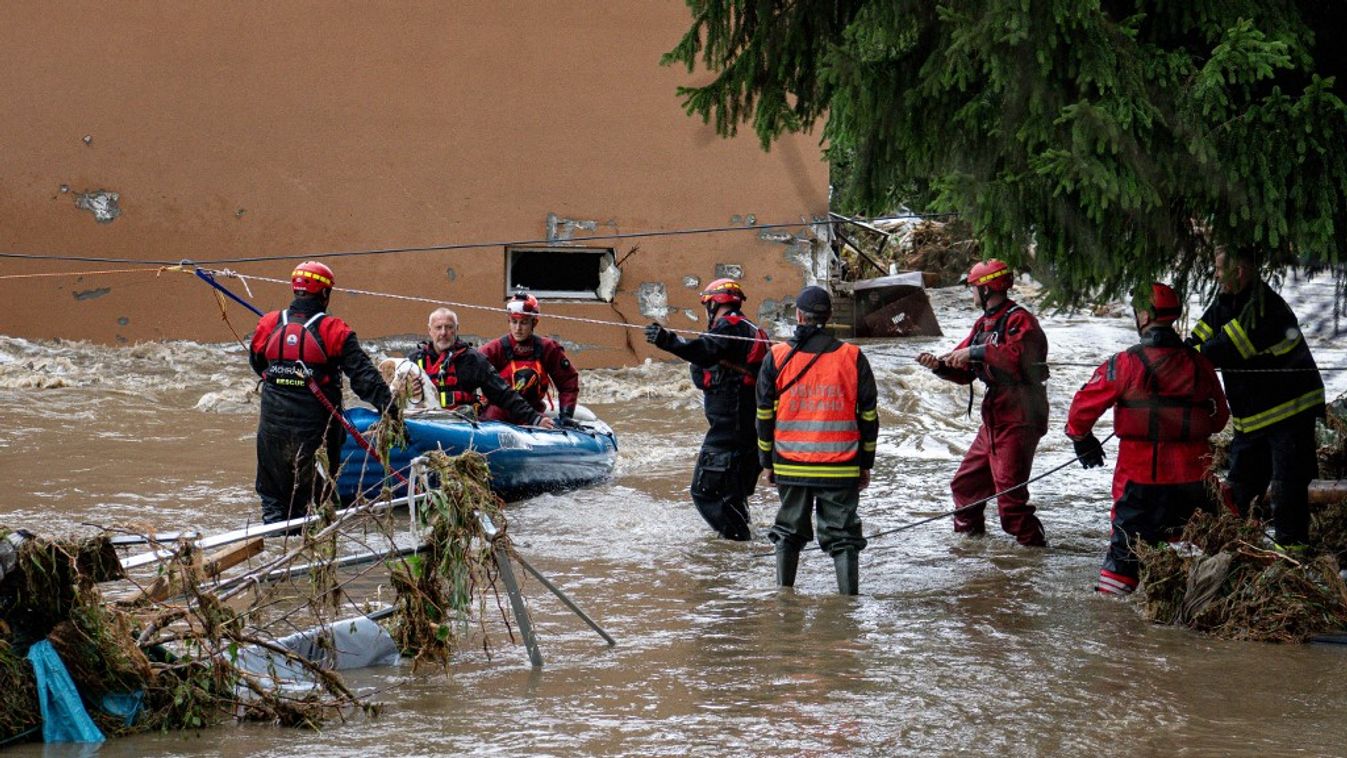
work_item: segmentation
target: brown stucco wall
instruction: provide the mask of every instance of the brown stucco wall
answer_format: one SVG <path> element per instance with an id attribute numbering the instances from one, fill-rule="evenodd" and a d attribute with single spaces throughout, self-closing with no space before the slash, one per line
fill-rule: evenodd
<path id="1" fill-rule="evenodd" d="M 482 2 L 42 2 L 7 3 L 0 45 L 6 104 L 0 119 L 0 251 L 173 261 L 275 255 L 313 255 L 335 267 L 339 286 L 499 307 L 505 293 L 502 247 L 350 258 L 324 257 L 322 252 L 545 238 L 548 215 L 596 222 L 597 234 L 744 224 L 801 221 L 786 236 L 808 237 L 807 220 L 827 214 L 827 173 L 814 136 L 786 139 L 765 154 L 750 133 L 729 141 L 683 113 L 673 89 L 689 75 L 657 65 L 689 21 L 683 2 Z M 171 272 L 0 279 L 0 332 L 18 336 L 83 338 L 106 342 L 182 338 L 212 341 L 232 339 L 208 288 L 189 274 Z M 696 308 L 695 292 L 681 284 L 685 274 L 711 280 L 715 261 L 742 264 L 752 304 L 793 295 L 805 278 L 787 254 L 807 249 L 795 239 L 771 240 L 753 231 L 607 242 L 626 261 L 614 303 L 549 303 L 549 312 L 645 324 L 634 294 L 642 282 L 664 282 L 673 307 Z M 365 336 L 420 332 L 429 304 L 339 294 L 331 307 Z M 576 362 L 583 366 L 621 364 L 650 354 L 637 331 L 545 321 L 541 330 L 577 343 Z M 75 205 L 76 194 L 100 189 L 118 193 L 122 214 L 108 224 Z M 42 263 L 0 259 L 0 275 L 128 268 L 96 263 Z M 489 335 L 504 332 L 500 314 L 460 310 L 464 333 Z M 229 265 L 243 273 L 285 278 L 294 261 Z M 285 288 L 260 283 L 252 290 L 264 309 L 288 301 Z M 253 320 L 235 306 L 231 320 L 245 333 Z M 691 325 L 680 313 L 670 323 Z"/>

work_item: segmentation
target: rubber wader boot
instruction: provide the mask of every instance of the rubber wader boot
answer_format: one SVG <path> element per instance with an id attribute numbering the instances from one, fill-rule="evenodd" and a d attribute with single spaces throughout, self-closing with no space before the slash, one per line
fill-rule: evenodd
<path id="1" fill-rule="evenodd" d="M 799 550 L 779 543 L 775 551 L 777 584 L 782 587 L 793 587 L 795 583 L 800 552 Z"/>
<path id="2" fill-rule="evenodd" d="M 852 550 L 844 550 L 833 555 L 839 595 L 859 595 L 858 556 L 858 551 Z"/>

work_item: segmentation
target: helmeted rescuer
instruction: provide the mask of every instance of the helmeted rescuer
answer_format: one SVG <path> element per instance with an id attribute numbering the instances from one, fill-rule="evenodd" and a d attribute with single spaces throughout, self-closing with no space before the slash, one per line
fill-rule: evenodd
<path id="1" fill-rule="evenodd" d="M 987 387 L 981 406 L 981 427 L 950 484 L 954 502 L 962 510 L 954 515 L 954 532 L 979 536 L 985 532 L 984 505 L 970 505 L 999 493 L 997 505 L 1002 529 L 1024 546 L 1046 546 L 1044 530 L 1029 501 L 1029 489 L 1023 485 L 1031 477 L 1033 460 L 1039 440 L 1047 432 L 1048 406 L 1046 392 L 1048 341 L 1035 316 L 1007 296 L 1014 276 L 1007 263 L 992 259 L 974 264 L 967 277 L 967 285 L 972 288 L 975 306 L 982 310 L 969 335 L 952 351 L 940 357 L 924 352 L 916 360 L 942 378 L 966 386 L 979 379 Z"/>
<path id="2" fill-rule="evenodd" d="M 529 404 L 521 394 L 510 387 L 484 356 L 458 337 L 458 318 L 455 312 L 447 308 L 439 308 L 431 312 L 428 321 L 429 340 L 421 343 L 408 359 L 419 366 L 433 382 L 442 408 L 477 413 L 488 402 L 502 411 L 499 418 L 512 423 L 550 428 L 555 426 L 549 417 Z"/>
<path id="3" fill-rule="evenodd" d="M 1257 255 L 1253 250 L 1229 251 L 1221 247 L 1214 257 L 1220 292 L 1200 318 L 1187 341 L 1222 371 L 1234 432 L 1229 451 L 1229 486 L 1240 515 L 1249 516 L 1252 499 L 1270 489 L 1275 541 L 1283 547 L 1298 548 L 1306 544 L 1309 532 L 1308 485 L 1318 474 L 1315 421 L 1325 414 L 1325 390 L 1321 375 L 1290 306 L 1258 274 Z"/>
<path id="4" fill-rule="evenodd" d="M 1103 594 L 1126 595 L 1134 591 L 1139 583 L 1139 567 L 1135 547 L 1140 542 L 1152 543 L 1177 538 L 1196 509 L 1214 513 L 1217 505 L 1207 481 L 1212 452 L 1210 437 L 1224 427 L 1229 417 L 1225 395 L 1212 364 L 1194 349 L 1184 344 L 1172 326 L 1182 313 L 1182 304 L 1172 288 L 1155 282 L 1137 301 L 1133 314 L 1141 342 L 1105 361 L 1079 390 L 1072 401 L 1065 430 L 1085 468 L 1103 465 L 1102 445 L 1090 430 L 1103 413 L 1112 406 L 1114 434 L 1121 439 L 1113 480 L 1110 545 L 1095 589 Z"/>
<path id="5" fill-rule="evenodd" d="M 878 438 L 877 387 L 866 356 L 854 345 L 837 340 L 822 330 L 832 313 L 831 297 L 822 287 L 809 286 L 796 298 L 797 326 L 793 340 L 773 346 L 762 365 L 756 391 L 758 448 L 761 461 L 777 486 L 781 504 L 769 537 L 775 544 L 777 583 L 787 587 L 794 586 L 800 551 L 815 536 L 810 517 L 817 522 L 817 537 L 821 549 L 833 557 L 839 594 L 859 594 L 858 555 L 866 545 L 858 512 L 859 493 L 868 485 Z"/>
<path id="6" fill-rule="evenodd" d="M 268 313 L 260 318 L 250 343 L 250 366 L 262 378 L 261 407 L 257 437 L 257 464 L 256 489 L 262 501 L 263 521 L 269 523 L 304 516 L 316 493 L 315 456 L 321 446 L 326 450 L 326 471 L 329 483 L 336 477 L 345 430 L 334 414 L 342 409 L 342 374 L 346 374 L 356 395 L 384 414 L 396 412 L 389 389 L 349 326 L 341 319 L 326 313 L 334 283 L 333 271 L 321 262 L 309 261 L 297 265 L 291 276 L 294 298 L 288 309 Z M 330 411 L 314 393 L 315 388 L 334 410 Z"/>
<path id="7" fill-rule="evenodd" d="M 534 334 L 541 312 L 538 300 L 532 294 L 518 293 L 507 304 L 509 333 L 482 346 L 479 350 L 500 376 L 538 412 L 546 412 L 549 396 L 549 387 L 555 386 L 557 419 L 565 423 L 572 418 L 578 398 L 579 388 L 579 374 L 567 357 L 563 347 L 558 341 Z M 505 410 L 493 405 L 486 408 L 485 419 L 507 420 Z"/>
<path id="8" fill-rule="evenodd" d="M 712 281 L 699 296 L 707 314 L 707 333 L 688 341 L 652 322 L 644 331 L 648 342 L 689 362 L 694 385 L 704 393 L 704 411 L 709 427 L 698 455 L 690 490 L 695 507 L 710 526 L 727 539 L 745 541 L 751 538 L 747 498 L 752 495 L 761 472 L 756 451 L 754 388 L 760 366 L 771 342 L 766 332 L 742 315 L 742 305 L 747 298 L 738 280 L 723 278 Z"/>

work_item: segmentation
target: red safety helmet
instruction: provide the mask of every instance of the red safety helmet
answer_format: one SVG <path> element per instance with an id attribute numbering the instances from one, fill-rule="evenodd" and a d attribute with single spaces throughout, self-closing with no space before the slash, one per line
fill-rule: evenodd
<path id="1" fill-rule="evenodd" d="M 1153 321 L 1164 324 L 1170 324 L 1179 318 L 1182 313 L 1182 304 L 1176 292 L 1170 286 L 1157 282 L 1152 282 L 1150 290 L 1150 302 L 1147 310 L 1150 312 Z"/>
<path id="2" fill-rule="evenodd" d="M 700 302 L 710 308 L 712 303 L 719 304 L 730 304 L 741 305 L 747 298 L 739 282 L 730 278 L 721 278 L 713 281 L 700 293 Z"/>
<path id="3" fill-rule="evenodd" d="M 977 287 L 985 287 L 993 291 L 1005 291 L 1010 289 L 1013 283 L 1012 271 L 1006 263 L 997 259 L 990 259 L 975 264 L 970 270 L 966 277 L 966 285 Z"/>
<path id="4" fill-rule="evenodd" d="M 332 270 L 324 264 L 316 261 L 307 261 L 298 265 L 291 274 L 292 288 L 294 292 L 301 292 L 316 294 L 330 290 L 334 285 L 334 275 Z"/>
<path id="5" fill-rule="evenodd" d="M 516 293 L 507 304 L 507 309 L 510 319 L 522 319 L 531 317 L 536 318 L 540 315 L 539 301 L 533 295 L 525 293 Z"/>

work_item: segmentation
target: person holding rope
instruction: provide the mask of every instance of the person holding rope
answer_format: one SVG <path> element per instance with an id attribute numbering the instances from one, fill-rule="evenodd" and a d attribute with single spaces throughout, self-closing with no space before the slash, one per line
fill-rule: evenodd
<path id="1" fill-rule="evenodd" d="M 1091 430 L 1103 413 L 1112 406 L 1114 434 L 1121 439 L 1113 480 L 1110 543 L 1095 590 L 1103 595 L 1125 596 L 1131 594 L 1139 584 L 1139 564 L 1135 549 L 1139 541 L 1150 543 L 1177 538 L 1196 509 L 1215 514 L 1217 506 L 1208 483 L 1212 452 L 1210 438 L 1224 427 L 1230 416 L 1222 386 L 1210 361 L 1182 341 L 1172 326 L 1182 313 L 1182 305 L 1173 288 L 1156 282 L 1134 304 L 1134 319 L 1141 342 L 1107 360 L 1077 392 L 1072 402 L 1065 431 L 1085 469 L 1104 465 L 1103 447 Z"/>
<path id="2" fill-rule="evenodd" d="M 859 493 L 868 486 L 875 457 L 879 426 L 876 383 L 866 357 L 857 346 L 843 342 L 822 331 L 832 312 L 831 296 L 821 287 L 809 286 L 796 297 L 796 335 L 788 343 L 774 345 L 762 366 L 757 385 L 757 435 L 760 460 L 778 490 L 781 504 L 769 537 L 775 545 L 777 584 L 784 587 L 794 586 L 801 549 L 815 536 L 810 521 L 816 518 L 819 548 L 833 556 L 838 592 L 846 596 L 859 594 L 858 555 L 867 543 L 858 514 Z"/>
<path id="3" fill-rule="evenodd" d="M 1234 502 L 1242 516 L 1249 517 L 1252 501 L 1270 488 L 1272 517 L 1277 545 L 1292 551 L 1302 551 L 1309 538 L 1308 484 L 1318 473 L 1315 421 L 1325 415 L 1325 387 L 1295 315 L 1283 299 L 1258 275 L 1258 254 L 1252 249 L 1230 250 L 1217 248 L 1213 262 L 1220 289 L 1216 299 L 1202 315 L 1187 341 L 1222 371 L 1235 431 L 1229 450 L 1229 484 Z"/>
<path id="4" fill-rule="evenodd" d="M 509 333 L 478 348 L 499 375 L 538 412 L 546 412 L 549 386 L 557 388 L 557 419 L 563 426 L 572 420 L 578 399 L 580 375 L 568 359 L 559 341 L 535 335 L 534 331 L 539 321 L 540 309 L 537 298 L 530 294 L 518 293 L 507 303 Z M 507 412 L 499 406 L 491 405 L 487 409 L 484 417 L 491 420 L 505 420 Z"/>
<path id="5" fill-rule="evenodd" d="M 954 515 L 954 532 L 974 536 L 985 534 L 984 506 L 977 503 L 1000 491 L 998 510 L 1002 529 L 1024 546 L 1043 547 L 1047 544 L 1044 530 L 1031 505 L 1027 486 L 1014 486 L 1030 480 L 1037 444 L 1047 430 L 1048 406 L 1046 391 L 1048 341 L 1035 316 L 1007 296 L 1013 284 L 1013 273 L 1007 264 L 994 258 L 974 265 L 965 280 L 973 290 L 973 304 L 982 311 L 970 333 L 954 350 L 939 357 L 923 352 L 916 360 L 942 378 L 966 386 L 979 379 L 988 387 L 981 406 L 981 427 L 950 484 L 954 502 L 961 510 Z M 970 386 L 969 408 L 971 413 L 972 391 Z"/>
<path id="6" fill-rule="evenodd" d="M 353 392 L 386 416 L 397 413 L 389 388 L 361 346 L 354 331 L 341 319 L 326 314 L 335 278 L 331 269 L 318 261 L 300 263 L 290 275 L 294 297 L 288 309 L 269 312 L 260 318 L 250 343 L 249 363 L 262 380 L 261 409 L 257 434 L 257 470 L 255 488 L 261 500 L 264 524 L 306 516 L 310 503 L 328 496 L 325 491 L 316 492 L 315 456 L 320 448 L 325 448 L 327 483 L 334 482 L 346 433 L 340 421 L 343 373 L 350 379 Z"/>
<path id="7" fill-rule="evenodd" d="M 704 412 L 709 425 L 695 465 L 690 491 L 694 505 L 707 523 L 725 538 L 744 542 L 752 538 L 747 500 L 754 492 L 761 470 L 756 452 L 754 389 L 760 367 L 770 344 L 767 333 L 742 315 L 742 304 L 747 298 L 738 280 L 723 278 L 712 281 L 699 296 L 708 316 L 708 332 L 692 340 L 685 340 L 654 322 L 645 327 L 646 341 L 689 362 L 694 385 L 704 393 Z"/>
<path id="8" fill-rule="evenodd" d="M 430 377 L 437 390 L 440 407 L 447 409 L 467 409 L 475 413 L 484 405 L 479 390 L 491 404 L 501 409 L 501 420 L 522 425 L 555 428 L 552 420 L 532 406 L 502 378 L 483 355 L 458 337 L 458 317 L 452 309 L 442 307 L 431 312 L 428 319 L 429 340 L 421 343 L 408 358 Z"/>

